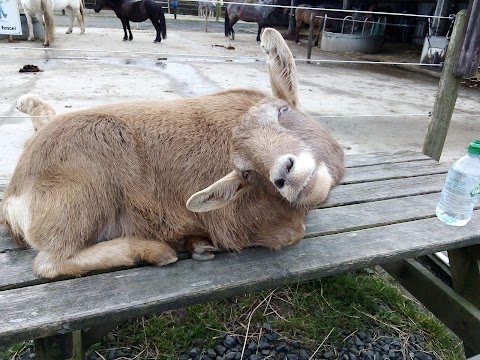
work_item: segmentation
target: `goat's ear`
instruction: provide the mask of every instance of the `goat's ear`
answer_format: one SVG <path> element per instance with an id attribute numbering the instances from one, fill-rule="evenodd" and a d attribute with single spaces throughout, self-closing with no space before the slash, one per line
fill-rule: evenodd
<path id="1" fill-rule="evenodd" d="M 269 72 L 273 95 L 288 102 L 292 107 L 299 107 L 298 94 L 297 71 L 293 56 L 282 36 L 278 31 L 272 28 L 265 28 L 261 37 L 261 47 L 267 55 L 267 64 Z"/>
<path id="2" fill-rule="evenodd" d="M 236 171 L 233 171 L 227 175 L 206 188 L 192 195 L 188 200 L 186 204 L 188 209 L 194 212 L 205 212 L 221 208 L 235 200 L 242 194 L 250 189 L 253 185 L 245 181 Z"/>

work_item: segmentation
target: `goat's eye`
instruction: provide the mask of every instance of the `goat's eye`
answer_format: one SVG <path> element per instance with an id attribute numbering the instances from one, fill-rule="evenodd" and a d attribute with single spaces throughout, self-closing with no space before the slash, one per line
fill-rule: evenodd
<path id="1" fill-rule="evenodd" d="M 279 114 L 283 114 L 287 112 L 289 109 L 287 106 L 284 106 L 280 108 L 278 112 Z"/>
<path id="2" fill-rule="evenodd" d="M 248 180 L 248 179 L 250 175 L 250 171 L 248 170 L 242 172 L 242 177 L 247 180 Z"/>

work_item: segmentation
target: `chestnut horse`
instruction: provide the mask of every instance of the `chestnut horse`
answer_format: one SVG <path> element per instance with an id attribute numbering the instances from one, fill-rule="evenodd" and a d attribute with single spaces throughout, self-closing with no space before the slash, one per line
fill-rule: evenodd
<path id="1" fill-rule="evenodd" d="M 296 22 L 295 33 L 294 37 L 297 44 L 300 44 L 299 39 L 299 35 L 301 30 L 305 25 L 309 25 L 310 21 L 310 17 L 313 12 L 315 14 L 314 25 L 318 30 L 315 40 L 315 46 L 318 46 L 320 35 L 321 34 L 325 19 L 325 13 L 330 17 L 337 17 L 342 18 L 349 14 L 341 12 L 329 12 L 325 10 L 313 10 L 311 5 L 307 4 L 300 4 L 295 10 L 295 18 Z M 342 4 L 324 4 L 319 7 L 322 8 L 329 8 L 340 9 Z"/>

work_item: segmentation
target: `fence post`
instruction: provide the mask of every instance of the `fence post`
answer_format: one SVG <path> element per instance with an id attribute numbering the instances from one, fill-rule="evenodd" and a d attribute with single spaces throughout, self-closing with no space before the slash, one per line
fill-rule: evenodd
<path id="1" fill-rule="evenodd" d="M 296 22 L 295 15 L 295 11 L 298 4 L 298 0 L 291 0 L 291 4 L 289 20 L 288 35 L 294 35 L 295 33 Z"/>
<path id="2" fill-rule="evenodd" d="M 455 76 L 454 69 L 457 62 L 462 41 L 463 30 L 465 23 L 466 11 L 462 10 L 456 16 L 452 35 L 450 39 L 446 56 L 436 96 L 431 118 L 429 124 L 423 147 L 423 153 L 438 161 L 440 158 L 457 98 L 462 77 Z"/>
<path id="3" fill-rule="evenodd" d="M 310 20 L 309 35 L 308 39 L 307 58 L 309 60 L 311 57 L 312 46 L 313 40 L 313 34 L 314 28 L 315 14 L 313 11 L 310 16 Z M 308 62 L 306 63 L 310 63 L 310 61 L 306 61 Z"/>
<path id="4" fill-rule="evenodd" d="M 480 61 L 480 0 L 470 0 L 469 6 L 467 12 L 467 24 L 465 27 L 465 36 L 463 40 L 462 49 L 460 53 L 458 62 L 455 69 L 455 75 L 466 77 L 473 77 L 476 75 Z"/>

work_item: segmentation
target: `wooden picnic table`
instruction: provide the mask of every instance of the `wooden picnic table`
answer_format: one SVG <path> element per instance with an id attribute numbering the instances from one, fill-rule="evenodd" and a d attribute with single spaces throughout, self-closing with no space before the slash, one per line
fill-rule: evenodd
<path id="1" fill-rule="evenodd" d="M 447 226 L 435 217 L 435 210 L 449 165 L 439 163 L 422 154 L 410 151 L 352 155 L 347 157 L 347 172 L 342 184 L 333 191 L 328 202 L 324 207 L 311 211 L 307 217 L 305 240 L 276 252 L 260 248 L 253 248 L 241 252 L 217 254 L 212 261 L 202 262 L 186 259 L 164 267 L 145 266 L 50 281 L 36 277 L 32 271 L 33 250 L 19 248 L 9 237 L 4 230 L 0 231 L 0 345 L 28 339 L 40 339 L 35 343 L 46 352 L 53 335 L 62 334 L 86 346 L 96 335 L 100 336 L 112 326 L 130 318 L 296 282 L 317 278 L 380 264 L 397 279 L 416 297 L 462 339 L 468 356 L 480 353 L 480 279 L 478 261 L 480 257 L 480 209 L 476 209 L 470 222 L 464 227 Z M 449 251 L 453 289 L 447 286 L 413 259 L 416 257 L 445 250 Z M 46 358 L 53 359 L 51 352 Z"/>

